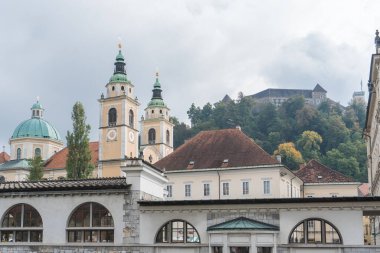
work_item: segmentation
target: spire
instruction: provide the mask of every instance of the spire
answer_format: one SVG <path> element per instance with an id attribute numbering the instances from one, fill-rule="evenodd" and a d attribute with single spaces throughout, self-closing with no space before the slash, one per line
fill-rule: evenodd
<path id="1" fill-rule="evenodd" d="M 153 92 L 152 100 L 155 99 L 161 99 L 162 101 L 162 97 L 161 93 L 162 91 L 161 86 L 159 80 L 159 74 L 157 70 L 156 73 L 156 80 L 154 84 L 154 89 L 152 90 Z"/>
<path id="2" fill-rule="evenodd" d="M 33 104 L 31 109 L 32 111 L 32 118 L 42 118 L 44 109 L 43 108 L 41 104 L 39 102 L 39 97 L 37 97 L 37 99 L 36 103 Z"/>
<path id="3" fill-rule="evenodd" d="M 118 74 L 116 73 L 122 74 L 126 74 L 125 65 L 126 65 L 124 61 L 125 60 L 123 55 L 121 51 L 122 45 L 120 41 L 118 44 L 119 51 L 116 57 L 116 62 L 113 64 L 115 65 L 114 74 Z"/>
<path id="4" fill-rule="evenodd" d="M 380 41 L 379 32 L 380 31 L 376 30 L 375 35 L 376 35 L 375 38 L 374 43 L 375 41 L 376 49 L 376 54 L 380 54 Z"/>
<path id="5" fill-rule="evenodd" d="M 161 92 L 162 93 L 161 85 L 159 81 L 159 74 L 157 70 L 156 75 L 156 79 L 154 85 L 154 87 L 152 91 L 153 93 L 151 101 L 148 103 L 148 107 L 166 107 L 166 106 L 163 100 L 162 96 Z"/>

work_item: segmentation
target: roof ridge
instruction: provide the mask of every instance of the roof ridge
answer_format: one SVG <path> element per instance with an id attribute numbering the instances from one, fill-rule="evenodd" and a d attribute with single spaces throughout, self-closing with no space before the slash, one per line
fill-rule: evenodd
<path id="1" fill-rule="evenodd" d="M 90 181 L 94 181 L 99 180 L 97 181 L 108 180 L 113 180 L 122 179 L 126 179 L 126 177 L 121 177 L 106 177 L 92 178 L 74 179 L 60 179 L 44 180 L 28 181 L 30 180 L 22 181 L 9 181 L 1 182 L 0 184 L 4 184 L 19 183 L 33 183 L 31 184 L 50 182 L 67 182 L 78 181 L 83 182 Z"/>

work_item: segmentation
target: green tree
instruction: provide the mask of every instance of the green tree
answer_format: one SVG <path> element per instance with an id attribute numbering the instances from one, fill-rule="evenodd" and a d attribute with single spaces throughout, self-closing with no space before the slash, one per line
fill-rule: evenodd
<path id="1" fill-rule="evenodd" d="M 322 138 L 317 132 L 313 131 L 304 131 L 301 135 L 299 139 L 297 141 L 297 146 L 298 148 L 301 152 L 305 160 L 308 161 L 312 159 L 318 159 L 320 155 L 320 144 L 321 144 L 323 140 Z"/>
<path id="2" fill-rule="evenodd" d="M 28 177 L 28 180 L 33 181 L 41 180 L 43 177 L 43 161 L 41 157 L 42 156 L 35 156 L 34 158 L 29 160 L 28 163 L 30 167 L 30 173 Z"/>
<path id="3" fill-rule="evenodd" d="M 91 163 L 91 152 L 89 148 L 89 139 L 90 125 L 85 124 L 86 118 L 84 108 L 80 102 L 76 102 L 73 107 L 72 116 L 71 116 L 73 123 L 73 131 L 72 133 L 68 131 L 66 136 L 68 152 L 67 161 L 66 163 L 67 177 L 76 179 L 81 178 L 86 178 L 90 177 L 94 167 Z"/>
<path id="4" fill-rule="evenodd" d="M 302 156 L 302 155 L 295 147 L 294 143 L 290 142 L 286 143 L 283 143 L 278 146 L 277 150 L 274 151 L 274 155 L 281 155 L 282 163 L 286 165 L 289 169 L 293 170 L 297 170 L 299 168 L 299 164 L 300 164 L 304 162 Z"/>

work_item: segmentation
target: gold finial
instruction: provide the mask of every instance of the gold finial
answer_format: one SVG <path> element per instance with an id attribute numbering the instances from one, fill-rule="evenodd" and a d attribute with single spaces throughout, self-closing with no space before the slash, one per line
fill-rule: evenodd
<path id="1" fill-rule="evenodd" d="M 121 44 L 122 40 L 121 37 L 118 37 L 118 48 L 121 49 L 122 47 L 122 42 Z"/>
<path id="2" fill-rule="evenodd" d="M 40 99 L 40 97 L 39 96 L 36 97 L 37 101 L 38 103 Z"/>
<path id="3" fill-rule="evenodd" d="M 157 66 L 156 68 L 156 78 L 160 77 L 159 76 L 159 70 Z"/>

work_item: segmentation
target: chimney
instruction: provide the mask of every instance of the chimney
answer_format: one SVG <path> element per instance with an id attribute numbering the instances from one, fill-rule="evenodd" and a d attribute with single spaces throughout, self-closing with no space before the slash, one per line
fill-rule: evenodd
<path id="1" fill-rule="evenodd" d="M 281 165 L 281 155 L 276 155 L 276 159 Z"/>
<path id="2" fill-rule="evenodd" d="M 236 129 L 239 129 L 237 130 L 241 131 L 241 127 L 238 125 L 237 124 Z"/>

